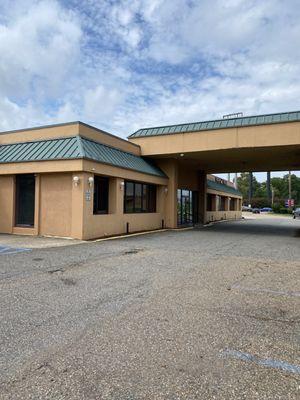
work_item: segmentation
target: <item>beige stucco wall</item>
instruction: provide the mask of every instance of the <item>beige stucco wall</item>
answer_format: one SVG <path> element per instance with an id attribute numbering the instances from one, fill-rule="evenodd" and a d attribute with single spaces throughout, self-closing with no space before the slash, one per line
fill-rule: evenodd
<path id="1" fill-rule="evenodd" d="M 160 228 L 162 219 L 164 219 L 164 200 L 162 196 L 169 179 L 108 165 L 85 160 L 70 160 L 68 161 L 51 161 L 2 164 L 0 171 L 0 201 L 1 209 L 6 211 L 0 214 L 0 232 L 22 234 L 63 236 L 81 239 L 89 239 L 108 235 L 112 235 L 126 232 L 127 221 L 131 232 L 152 229 Z M 34 228 L 14 227 L 14 174 L 18 173 L 35 173 L 36 179 L 35 223 Z M 158 213 L 123 215 L 123 193 L 120 189 L 120 183 L 125 179 L 139 181 L 159 185 L 157 202 Z M 92 209 L 93 199 L 93 188 L 88 187 L 88 178 L 96 174 L 100 174 L 111 178 L 110 209 L 110 215 L 93 215 Z M 85 195 L 87 190 L 91 190 L 91 199 L 88 203 Z M 72 182 L 75 175 L 80 178 L 77 186 Z"/>
<path id="2" fill-rule="evenodd" d="M 165 135 L 132 138 L 128 139 L 132 142 L 140 145 L 142 150 L 142 155 L 161 155 L 203 151 L 211 151 L 224 149 L 258 147 L 287 146 L 300 144 L 300 122 L 291 122 L 289 123 L 284 123 L 246 127 L 221 129 L 197 132 L 190 132 Z"/>
<path id="3" fill-rule="evenodd" d="M 83 160 L 60 160 L 58 161 L 44 161 L 26 162 L 10 163 L 4 164 L 0 164 L 0 175 L 10 175 L 14 174 L 49 173 L 68 172 L 83 171 Z"/>
<path id="4" fill-rule="evenodd" d="M 193 168 L 187 166 L 182 163 L 179 167 L 178 174 L 178 188 L 190 190 L 198 190 L 198 186 L 199 182 L 198 181 L 198 174 L 197 169 Z"/>
<path id="5" fill-rule="evenodd" d="M 79 124 L 79 133 L 80 135 L 95 141 L 97 141 L 112 147 L 118 148 L 124 151 L 132 153 L 139 156 L 141 152 L 140 146 L 131 142 L 121 138 L 102 131 L 92 127 L 85 124 Z"/>
<path id="6" fill-rule="evenodd" d="M 169 159 L 162 159 L 157 161 L 158 166 L 161 168 L 168 177 L 167 185 L 165 195 L 165 223 L 166 227 L 171 228 L 177 228 L 177 200 L 178 178 L 178 164 L 177 160 Z"/>
<path id="7" fill-rule="evenodd" d="M 84 198 L 83 239 L 87 240 L 102 237 L 126 233 L 126 226 L 129 222 L 129 232 L 134 232 L 146 230 L 152 230 L 161 228 L 162 222 L 165 218 L 165 195 L 164 186 L 157 186 L 157 213 L 145 213 L 123 214 L 124 193 L 124 188 L 122 184 L 125 181 L 121 178 L 111 178 L 109 182 L 109 199 L 110 201 L 109 214 L 101 215 L 93 215 L 93 188 L 89 187 L 88 182 L 88 178 L 91 174 L 85 173 L 83 184 L 84 192 L 91 191 L 91 199 L 87 201 L 85 195 Z"/>
<path id="8" fill-rule="evenodd" d="M 162 227 L 162 220 L 165 227 L 172 228 L 177 227 L 177 187 L 195 190 L 195 177 L 196 171 L 192 172 L 185 171 L 179 172 L 177 162 L 173 160 L 166 160 L 160 163 L 162 168 L 170 177 L 166 184 L 157 185 L 157 213 L 123 214 L 124 193 L 123 178 L 110 176 L 109 215 L 93 215 L 93 188 L 89 184 L 87 179 L 95 174 L 88 172 L 58 173 L 48 173 L 36 174 L 36 197 L 35 226 L 31 228 L 14 227 L 14 175 L 0 176 L 0 232 L 7 233 L 62 236 L 88 240 L 96 238 L 126 233 L 127 223 L 129 223 L 129 232 L 158 229 Z M 206 212 L 205 222 L 227 219 L 236 219 L 241 217 L 241 211 Z M 157 178 L 149 176 L 140 176 L 125 170 L 125 179 L 142 178 L 134 180 L 156 183 Z M 78 186 L 74 184 L 73 178 L 76 174 L 79 178 Z M 209 190 L 210 193 L 228 196 L 228 194 Z M 180 176 L 180 186 L 178 186 L 178 176 Z M 165 183 L 164 179 L 159 183 Z"/>
<path id="9" fill-rule="evenodd" d="M 120 178 L 127 179 L 161 185 L 168 185 L 168 178 L 152 175 L 150 175 L 131 170 L 127 169 L 99 163 L 93 162 L 94 161 L 83 160 L 83 170 L 92 174 L 99 174 L 104 175 L 110 177 L 116 177 Z"/>
<path id="10" fill-rule="evenodd" d="M 39 233 L 42 235 L 52 235 L 66 237 L 71 237 L 72 211 L 72 174 L 43 174 L 41 177 L 40 206 L 40 218 Z M 78 218 L 75 214 L 73 217 Z"/>
<path id="11" fill-rule="evenodd" d="M 217 221 L 226 220 L 234 220 L 241 219 L 242 217 L 242 212 L 240 211 L 207 211 L 206 216 L 206 223 Z"/>
<path id="12" fill-rule="evenodd" d="M 12 229 L 14 216 L 14 176 L 0 176 L 0 233 L 12 233 Z"/>

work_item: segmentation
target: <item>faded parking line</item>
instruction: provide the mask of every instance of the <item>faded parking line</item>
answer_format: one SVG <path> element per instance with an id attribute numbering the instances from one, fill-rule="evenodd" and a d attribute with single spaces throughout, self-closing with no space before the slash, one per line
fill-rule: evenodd
<path id="1" fill-rule="evenodd" d="M 300 366 L 291 364 L 280 360 L 276 360 L 268 358 L 264 359 L 259 358 L 250 354 L 235 350 L 225 349 L 227 350 L 222 351 L 221 355 L 224 357 L 229 357 L 242 360 L 242 361 L 251 362 L 264 367 L 282 370 L 286 372 L 297 374 L 300 374 Z"/>
<path id="2" fill-rule="evenodd" d="M 31 251 L 33 249 L 27 248 L 17 248 L 6 246 L 0 246 L 0 256 L 3 255 L 8 255 L 15 254 L 23 252 Z"/>

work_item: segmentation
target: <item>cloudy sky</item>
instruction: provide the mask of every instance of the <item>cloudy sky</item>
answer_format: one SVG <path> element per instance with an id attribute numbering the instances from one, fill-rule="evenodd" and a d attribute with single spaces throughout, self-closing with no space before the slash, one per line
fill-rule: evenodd
<path id="1" fill-rule="evenodd" d="M 300 110 L 300 5 L 298 0 L 122 0 L 0 0 L 0 130 L 6 130 L 76 120 L 81 120 L 113 133 L 124 137 L 141 127 L 197 121 L 221 117 L 230 112 L 242 112 L 246 115 L 296 110 Z"/>

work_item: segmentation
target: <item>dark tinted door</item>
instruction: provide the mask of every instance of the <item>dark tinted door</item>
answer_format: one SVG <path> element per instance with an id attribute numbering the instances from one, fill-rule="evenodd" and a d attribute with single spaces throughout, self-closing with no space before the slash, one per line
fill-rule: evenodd
<path id="1" fill-rule="evenodd" d="M 24 175 L 17 175 L 16 178 L 16 225 L 21 226 L 34 226 L 34 221 L 35 199 L 35 178 L 33 174 L 28 174 Z"/>

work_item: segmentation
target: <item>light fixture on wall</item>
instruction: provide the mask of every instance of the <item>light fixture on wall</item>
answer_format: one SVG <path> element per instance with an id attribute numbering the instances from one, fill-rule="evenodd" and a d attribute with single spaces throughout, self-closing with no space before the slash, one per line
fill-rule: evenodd
<path id="1" fill-rule="evenodd" d="M 165 194 L 169 193 L 168 192 L 168 188 L 167 185 L 164 189 Z"/>
<path id="2" fill-rule="evenodd" d="M 94 177 L 90 176 L 88 179 L 88 183 L 90 187 L 92 187 L 94 182 Z"/>
<path id="3" fill-rule="evenodd" d="M 78 176 L 74 176 L 73 179 L 74 186 L 78 186 L 79 182 L 80 182 L 80 178 Z"/>
<path id="4" fill-rule="evenodd" d="M 120 184 L 120 190 L 123 190 L 124 188 L 124 186 L 125 184 L 123 180 Z"/>

